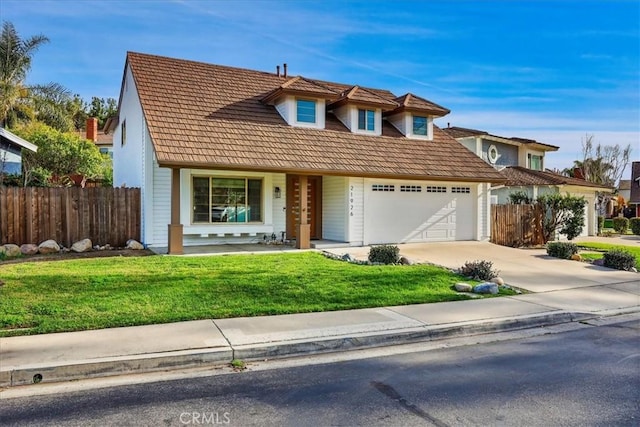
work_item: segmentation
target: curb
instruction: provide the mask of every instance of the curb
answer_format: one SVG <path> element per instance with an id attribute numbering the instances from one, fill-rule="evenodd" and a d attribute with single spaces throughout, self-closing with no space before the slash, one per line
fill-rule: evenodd
<path id="1" fill-rule="evenodd" d="M 50 383 L 102 377 L 163 371 L 208 366 L 219 366 L 229 364 L 233 359 L 248 360 L 259 360 L 291 357 L 378 347 L 442 340 L 457 337 L 469 336 L 534 328 L 574 322 L 580 322 L 596 318 L 640 312 L 640 306 L 632 309 L 607 310 L 597 313 L 589 313 L 556 311 L 504 319 L 424 326 L 391 331 L 356 334 L 320 339 L 274 342 L 266 343 L 136 355 L 92 360 L 82 360 L 60 364 L 43 364 L 15 367 L 0 371 L 0 387 L 11 387 L 42 383 Z"/>

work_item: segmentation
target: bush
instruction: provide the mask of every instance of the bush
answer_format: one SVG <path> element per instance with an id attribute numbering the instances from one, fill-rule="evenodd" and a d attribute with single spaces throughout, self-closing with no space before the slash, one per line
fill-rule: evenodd
<path id="1" fill-rule="evenodd" d="M 620 270 L 629 270 L 633 267 L 635 267 L 635 259 L 634 255 L 627 251 L 620 249 L 614 249 L 605 253 L 603 257 L 604 261 L 604 266 Z"/>
<path id="2" fill-rule="evenodd" d="M 604 228 L 607 228 L 612 229 L 613 227 L 613 220 L 611 219 L 605 219 L 604 224 Z"/>
<path id="3" fill-rule="evenodd" d="M 635 218 L 631 218 L 629 222 L 631 230 L 634 235 L 640 235 L 640 217 L 633 217 Z"/>
<path id="4" fill-rule="evenodd" d="M 551 242 L 547 244 L 547 254 L 553 257 L 565 259 L 570 259 L 572 255 L 577 254 L 578 252 L 578 248 L 576 244 L 569 242 Z"/>
<path id="5" fill-rule="evenodd" d="M 621 234 L 625 234 L 626 233 L 629 226 L 629 221 L 627 218 L 621 217 L 617 217 L 613 219 L 613 227 L 616 232 Z"/>
<path id="6" fill-rule="evenodd" d="M 599 234 L 601 233 L 604 226 L 605 221 L 605 217 L 603 216 L 598 216 L 597 223 L 597 233 Z"/>
<path id="7" fill-rule="evenodd" d="M 480 261 L 466 262 L 457 272 L 462 275 L 470 278 L 476 280 L 480 280 L 487 281 L 493 278 L 498 276 L 499 271 L 493 269 L 493 265 L 491 261 Z"/>
<path id="8" fill-rule="evenodd" d="M 373 263 L 388 264 L 395 264 L 399 262 L 399 247 L 392 245 L 381 245 L 377 246 L 372 246 L 368 256 L 368 260 Z"/>

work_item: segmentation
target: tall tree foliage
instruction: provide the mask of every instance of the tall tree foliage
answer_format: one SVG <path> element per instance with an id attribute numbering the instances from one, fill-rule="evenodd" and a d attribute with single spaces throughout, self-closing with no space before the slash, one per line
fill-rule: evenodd
<path id="1" fill-rule="evenodd" d="M 564 173 L 570 176 L 575 176 L 575 170 L 578 169 L 586 180 L 598 184 L 611 187 L 615 187 L 623 175 L 630 158 L 632 149 L 630 144 L 623 148 L 620 144 L 603 146 L 600 144 L 594 145 L 594 135 L 586 135 L 582 142 L 582 160 L 578 160 L 574 161 L 573 168 L 565 169 Z"/>
<path id="2" fill-rule="evenodd" d="M 3 22 L 0 37 L 0 119 L 5 127 L 8 119 L 13 118 L 21 112 L 14 109 L 21 100 L 27 96 L 28 90 L 25 84 L 26 77 L 31 67 L 32 56 L 40 46 L 49 41 L 44 35 L 37 35 L 23 40 L 19 35 L 12 23 L 8 22 Z"/>

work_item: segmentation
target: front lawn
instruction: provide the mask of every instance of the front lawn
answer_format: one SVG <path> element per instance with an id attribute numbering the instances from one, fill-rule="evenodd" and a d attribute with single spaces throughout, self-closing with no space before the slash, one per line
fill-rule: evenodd
<path id="1" fill-rule="evenodd" d="M 580 254 L 582 258 L 592 261 L 597 259 L 601 259 L 606 251 L 613 249 L 622 249 L 633 254 L 636 260 L 636 268 L 640 270 L 640 247 L 630 246 L 625 246 L 605 243 L 593 242 L 580 242 L 578 244 L 579 248 L 591 251 L 598 251 L 602 253 L 582 253 Z"/>
<path id="2" fill-rule="evenodd" d="M 2 265 L 0 272 L 0 336 L 32 334 L 171 322 L 189 320 L 337 310 L 460 300 L 470 298 L 451 289 L 453 284 L 464 279 L 441 268 L 424 265 L 402 266 L 375 266 L 357 265 L 329 259 L 317 253 L 305 253 L 192 257 L 167 257 L 157 256 L 134 258 L 117 257 L 46 262 L 30 262 Z"/>

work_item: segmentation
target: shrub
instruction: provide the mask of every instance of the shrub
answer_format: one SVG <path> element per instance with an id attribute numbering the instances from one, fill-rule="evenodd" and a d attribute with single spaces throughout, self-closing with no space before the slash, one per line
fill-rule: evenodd
<path id="1" fill-rule="evenodd" d="M 604 224 L 604 228 L 613 228 L 613 220 L 611 219 L 605 219 Z"/>
<path id="2" fill-rule="evenodd" d="M 577 254 L 578 252 L 578 248 L 576 244 L 569 242 L 551 242 L 547 244 L 547 254 L 553 257 L 565 259 L 570 259 L 572 255 Z"/>
<path id="3" fill-rule="evenodd" d="M 627 218 L 621 217 L 617 217 L 613 219 L 613 227 L 616 232 L 621 234 L 625 234 L 629 226 L 629 221 Z"/>
<path id="4" fill-rule="evenodd" d="M 635 267 L 635 259 L 634 255 L 627 251 L 620 249 L 614 249 L 605 253 L 603 257 L 604 261 L 604 266 L 620 270 L 629 270 L 633 267 Z"/>
<path id="5" fill-rule="evenodd" d="M 603 216 L 598 216 L 597 223 L 597 233 L 599 234 L 601 233 L 604 226 L 605 221 L 605 217 Z"/>
<path id="6" fill-rule="evenodd" d="M 369 252 L 368 259 L 371 263 L 391 264 L 395 264 L 399 262 L 399 247 L 392 245 L 381 245 L 377 246 L 372 246 Z"/>
<path id="7" fill-rule="evenodd" d="M 531 204 L 533 203 L 533 199 L 524 191 L 518 191 L 509 194 L 509 202 L 512 204 Z"/>
<path id="8" fill-rule="evenodd" d="M 631 218 L 629 222 L 631 230 L 634 235 L 640 235 L 640 217 L 633 217 L 635 218 Z"/>
<path id="9" fill-rule="evenodd" d="M 458 271 L 458 273 L 464 276 L 471 278 L 475 280 L 480 280 L 487 281 L 493 278 L 498 276 L 499 271 L 493 269 L 493 265 L 491 261 L 480 260 L 482 261 L 475 261 L 471 262 L 467 261 Z"/>

